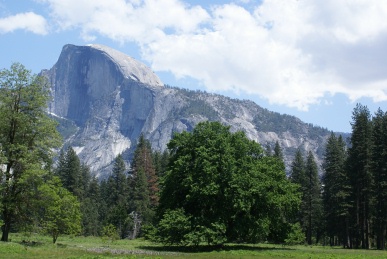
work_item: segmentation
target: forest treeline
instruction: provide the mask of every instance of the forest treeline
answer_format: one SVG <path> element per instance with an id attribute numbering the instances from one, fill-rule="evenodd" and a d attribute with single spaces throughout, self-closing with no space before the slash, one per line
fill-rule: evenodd
<path id="1" fill-rule="evenodd" d="M 385 249 L 387 224 L 387 114 L 380 109 L 372 116 L 367 107 L 358 104 L 353 112 L 351 137 L 348 144 L 340 135 L 331 134 L 326 144 L 322 176 L 318 172 L 318 167 L 311 151 L 305 154 L 299 149 L 294 156 L 290 172 L 285 172 L 281 146 L 276 142 L 273 150 L 263 148 L 260 144 L 248 139 L 243 132 L 232 133 L 229 127 L 217 122 L 201 122 L 190 132 L 176 133 L 168 144 L 168 149 L 163 153 L 152 150 L 150 143 L 141 135 L 137 141 L 134 153 L 129 166 L 124 162 L 128 159 L 118 155 L 115 160 L 111 174 L 105 179 L 98 179 L 90 173 L 88 166 L 82 163 L 72 147 L 62 148 L 54 164 L 55 150 L 62 145 L 55 123 L 45 111 L 50 97 L 49 86 L 43 78 L 34 76 L 21 64 L 15 63 L 11 67 L 0 71 L 0 200 L 2 241 L 8 241 L 10 232 L 43 232 L 52 236 L 54 244 L 61 234 L 102 236 L 117 239 L 142 237 L 168 245 L 219 245 L 227 242 L 254 243 L 265 241 L 275 243 L 340 245 L 347 248 L 370 248 Z"/>

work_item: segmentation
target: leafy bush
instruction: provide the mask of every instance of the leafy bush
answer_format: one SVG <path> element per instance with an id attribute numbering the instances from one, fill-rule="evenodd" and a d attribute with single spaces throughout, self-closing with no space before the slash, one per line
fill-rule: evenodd
<path id="1" fill-rule="evenodd" d="M 157 234 L 157 240 L 155 240 L 167 245 L 178 244 L 186 244 L 186 236 L 190 231 L 191 228 L 190 223 L 190 217 L 186 216 L 183 209 L 177 209 L 173 210 L 169 210 L 165 212 L 163 216 L 158 225 Z"/>
<path id="2" fill-rule="evenodd" d="M 102 236 L 102 241 L 105 242 L 110 241 L 112 243 L 119 239 L 118 231 L 117 230 L 115 226 L 111 224 L 108 225 L 103 227 Z"/>
<path id="3" fill-rule="evenodd" d="M 296 223 L 291 225 L 291 230 L 288 235 L 288 236 L 285 240 L 285 244 L 290 245 L 304 244 L 305 242 L 305 236 L 299 223 Z"/>

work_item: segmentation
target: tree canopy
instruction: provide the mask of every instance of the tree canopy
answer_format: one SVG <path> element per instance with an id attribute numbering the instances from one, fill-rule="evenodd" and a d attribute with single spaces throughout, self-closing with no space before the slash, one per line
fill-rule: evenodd
<path id="1" fill-rule="evenodd" d="M 163 177 L 159 208 L 160 226 L 159 238 L 165 243 L 186 243 L 197 244 L 204 242 L 211 244 L 219 244 L 227 241 L 254 242 L 267 239 L 270 235 L 286 237 L 285 233 L 290 226 L 286 220 L 286 216 L 296 211 L 299 203 L 299 196 L 294 185 L 287 180 L 283 164 L 276 158 L 264 156 L 264 151 L 258 143 L 250 140 L 241 132 L 231 133 L 230 128 L 218 122 L 203 122 L 198 124 L 192 132 L 176 133 L 168 145 L 171 155 L 167 171 Z"/>
<path id="2" fill-rule="evenodd" d="M 42 77 L 34 76 L 22 65 L 18 63 L 13 63 L 10 69 L 2 69 L 0 72 L 0 149 L 2 166 L 0 168 L 0 189 L 2 193 L 0 197 L 1 210 L 3 223 L 2 226 L 2 241 L 8 241 L 8 235 L 11 228 L 11 224 L 20 220 L 24 220 L 23 215 L 28 212 L 28 202 L 35 187 L 41 180 L 42 175 L 46 173 L 52 162 L 53 148 L 60 144 L 60 137 L 56 129 L 56 123 L 49 118 L 45 110 L 50 97 L 49 86 Z"/>

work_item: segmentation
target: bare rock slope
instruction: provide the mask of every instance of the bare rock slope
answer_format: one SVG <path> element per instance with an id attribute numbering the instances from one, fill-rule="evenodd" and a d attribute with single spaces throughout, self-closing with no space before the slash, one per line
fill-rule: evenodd
<path id="1" fill-rule="evenodd" d="M 295 117 L 271 112 L 250 101 L 232 99 L 219 95 L 164 86 L 160 79 L 145 65 L 116 50 L 100 45 L 91 45 L 83 46 L 65 45 L 56 64 L 49 70 L 43 70 L 42 75 L 46 76 L 52 85 L 53 100 L 49 107 L 50 111 L 61 123 L 65 144 L 73 146 L 82 161 L 90 167 L 92 172 L 98 176 L 103 177 L 110 173 L 112 161 L 120 153 L 131 154 L 141 133 L 150 141 L 154 149 L 164 150 L 174 132 L 191 131 L 198 122 L 206 120 L 218 121 L 231 126 L 232 131 L 243 130 L 249 138 L 257 141 L 264 146 L 273 146 L 276 141 L 280 143 L 284 151 L 286 164 L 289 168 L 295 149 L 300 148 L 306 151 L 312 150 L 320 163 L 326 140 L 330 133 L 325 129 L 304 123 Z"/>

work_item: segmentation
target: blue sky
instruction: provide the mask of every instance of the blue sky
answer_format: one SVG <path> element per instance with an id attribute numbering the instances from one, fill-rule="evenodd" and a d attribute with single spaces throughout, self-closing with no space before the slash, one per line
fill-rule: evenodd
<path id="1" fill-rule="evenodd" d="M 191 89 L 198 89 L 222 94 L 239 99 L 250 99 L 267 109 L 296 116 L 304 121 L 336 131 L 350 132 L 351 113 L 357 102 L 367 105 L 372 113 L 379 107 L 387 111 L 387 18 L 387 2 L 378 0 L 336 1 L 282 0 L 259 1 L 249 0 L 221 1 L 179 0 L 28 0 L 20 1 L 0 0 L 0 68 L 9 68 L 12 62 L 21 62 L 35 73 L 53 67 L 64 44 L 83 45 L 93 43 L 104 44 L 117 49 L 149 65 L 165 84 Z"/>

